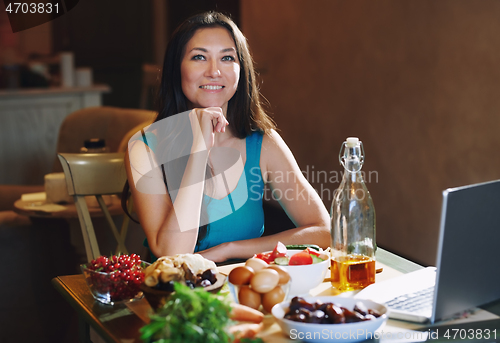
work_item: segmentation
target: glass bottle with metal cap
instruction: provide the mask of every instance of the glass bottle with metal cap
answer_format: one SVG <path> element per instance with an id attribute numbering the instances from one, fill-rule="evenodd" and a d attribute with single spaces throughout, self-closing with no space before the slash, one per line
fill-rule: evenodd
<path id="1" fill-rule="evenodd" d="M 342 181 L 335 193 L 331 209 L 331 240 L 332 258 L 331 263 L 332 285 L 340 291 L 349 291 L 363 288 L 375 282 L 375 260 L 376 244 L 375 235 L 376 231 L 375 210 L 372 199 L 364 181 L 361 169 L 364 162 L 364 151 L 362 143 L 358 138 L 350 137 L 342 144 L 339 155 L 339 160 L 345 169 Z"/>

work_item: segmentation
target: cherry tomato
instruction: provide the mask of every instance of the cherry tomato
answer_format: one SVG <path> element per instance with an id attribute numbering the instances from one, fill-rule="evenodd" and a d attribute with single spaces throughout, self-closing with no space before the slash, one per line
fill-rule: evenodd
<path id="1" fill-rule="evenodd" d="M 271 254 L 271 261 L 275 261 L 273 260 L 278 257 L 282 257 L 286 256 L 287 252 L 287 248 L 286 247 L 282 242 L 278 242 Z"/>
<path id="2" fill-rule="evenodd" d="M 272 257 L 271 256 L 272 252 L 269 252 L 265 253 L 259 253 L 254 256 L 256 258 L 258 258 L 263 260 L 267 263 L 269 264 L 271 262 L 275 260 L 270 258 Z"/>
<path id="3" fill-rule="evenodd" d="M 289 260 L 289 265 L 303 265 L 312 264 L 313 260 L 307 249 L 303 251 L 302 251 L 291 256 Z"/>

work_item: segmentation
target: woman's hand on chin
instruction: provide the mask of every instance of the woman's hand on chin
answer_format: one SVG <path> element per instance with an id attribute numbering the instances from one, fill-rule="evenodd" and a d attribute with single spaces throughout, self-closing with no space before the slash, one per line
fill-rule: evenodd
<path id="1" fill-rule="evenodd" d="M 222 107 L 210 107 L 208 108 L 194 108 L 189 114 L 193 133 L 194 145 L 200 144 L 204 144 L 203 150 L 212 148 L 214 144 L 214 137 L 215 133 L 220 133 L 225 132 L 225 127 L 229 124 L 223 113 Z"/>

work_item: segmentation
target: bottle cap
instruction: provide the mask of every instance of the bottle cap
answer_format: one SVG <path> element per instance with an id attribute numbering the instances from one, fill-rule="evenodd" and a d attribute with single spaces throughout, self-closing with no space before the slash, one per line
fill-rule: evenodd
<path id="1" fill-rule="evenodd" d="M 351 148 L 355 147 L 359 145 L 359 139 L 356 137 L 348 137 L 346 140 L 346 146 L 350 148 Z"/>

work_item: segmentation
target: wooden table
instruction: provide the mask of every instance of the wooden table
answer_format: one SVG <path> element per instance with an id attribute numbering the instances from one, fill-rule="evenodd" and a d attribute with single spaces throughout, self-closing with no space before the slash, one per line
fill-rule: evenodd
<path id="1" fill-rule="evenodd" d="M 86 285 L 83 275 L 56 276 L 52 281 L 54 286 L 79 314 L 80 324 L 80 342 L 90 342 L 89 328 L 91 327 L 102 337 L 105 342 L 128 343 L 141 343 L 139 329 L 149 321 L 148 315 L 152 309 L 144 298 L 126 305 L 108 306 L 95 301 Z M 421 266 L 380 248 L 377 252 L 377 268 L 383 268 L 383 271 L 376 276 L 376 282 L 388 279 L 398 275 L 420 269 Z M 264 319 L 264 328 L 260 335 L 266 342 L 278 343 L 283 342 L 294 342 L 283 335 L 278 325 L 271 316 Z M 500 337 L 500 319 L 495 321 L 475 323 L 461 327 L 474 329 L 485 328 L 492 330 L 498 327 L 497 336 Z M 336 295 L 337 291 L 331 287 L 330 282 L 324 282 L 311 291 L 311 295 Z M 227 273 L 236 265 L 226 265 L 218 268 L 221 272 Z M 500 303 L 490 308 L 500 313 Z M 390 321 L 394 325 L 398 325 L 398 321 Z M 431 340 L 436 343 L 441 340 Z M 453 340 L 446 340 L 441 341 L 449 342 Z"/>
<path id="2" fill-rule="evenodd" d="M 54 207 L 54 204 L 46 204 L 45 201 L 25 201 L 18 199 L 14 204 L 14 210 L 18 215 L 29 217 L 32 225 L 41 228 L 50 228 L 51 235 L 54 235 L 56 231 L 65 237 L 63 244 L 71 250 L 71 254 L 81 263 L 88 262 L 85 245 L 81 231 L 82 227 L 75 204 L 71 203 L 56 206 L 55 210 L 51 210 L 50 206 Z M 102 235 L 98 237 L 101 251 L 115 251 L 117 244 L 109 229 L 110 228 L 104 217 L 104 213 L 98 205 L 94 196 L 88 202 L 89 213 L 92 219 L 95 233 Z M 108 209 L 119 229 L 121 224 L 119 217 L 125 215 L 121 205 L 121 200 L 117 195 L 113 195 L 106 199 Z M 109 232 L 108 236 L 98 232 Z M 54 247 L 47 246 L 48 250 Z"/>
<path id="3" fill-rule="evenodd" d="M 31 217 L 46 218 L 63 218 L 67 219 L 78 218 L 78 215 L 76 207 L 74 203 L 70 203 L 62 205 L 55 205 L 56 207 L 52 210 L 46 206 L 54 206 L 54 204 L 47 204 L 43 201 L 23 201 L 21 198 L 14 202 L 14 211 L 19 214 Z M 121 204 L 121 199 L 117 196 L 114 195 L 109 197 L 108 210 L 112 216 L 124 214 Z M 89 212 L 92 217 L 103 217 L 104 215 L 94 198 L 91 202 L 89 201 L 88 206 Z"/>
<path id="4" fill-rule="evenodd" d="M 143 313 L 147 313 L 151 308 L 144 298 L 132 304 L 134 306 L 119 305 L 111 306 L 102 304 L 94 299 L 87 286 L 83 274 L 78 275 L 58 276 L 51 281 L 56 289 L 71 305 L 78 312 L 79 318 L 79 333 L 81 342 L 91 342 L 90 337 L 89 324 L 107 342 L 142 342 L 139 338 L 139 329 L 145 325 L 145 321 L 131 311 L 129 307 L 137 308 L 142 307 Z"/>

